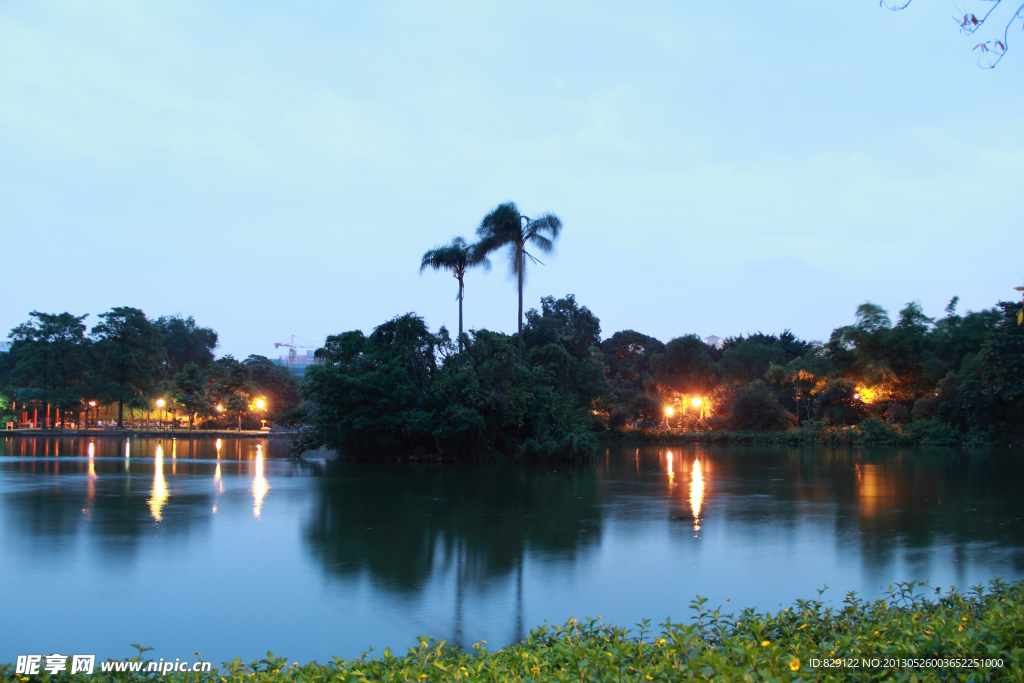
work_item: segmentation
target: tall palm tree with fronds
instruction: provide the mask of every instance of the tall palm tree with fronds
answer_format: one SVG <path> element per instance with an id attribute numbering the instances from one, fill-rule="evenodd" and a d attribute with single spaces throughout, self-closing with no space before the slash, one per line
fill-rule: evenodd
<path id="1" fill-rule="evenodd" d="M 457 298 L 459 305 L 459 321 L 458 340 L 460 353 L 462 349 L 463 322 L 464 278 L 468 269 L 478 265 L 490 270 L 490 263 L 485 254 L 480 253 L 474 245 L 469 245 L 462 237 L 455 237 L 449 244 L 437 246 L 424 254 L 422 258 L 420 272 L 430 268 L 437 271 L 444 270 L 450 271 L 459 283 Z"/>
<path id="2" fill-rule="evenodd" d="M 555 214 L 547 213 L 533 219 L 521 214 L 513 201 L 498 206 L 483 218 L 476 232 L 480 242 L 475 245 L 481 257 L 504 247 L 509 246 L 509 276 L 516 279 L 518 291 L 518 363 L 523 364 L 523 292 L 527 260 L 544 265 L 539 260 L 527 251 L 527 245 L 545 253 L 551 252 L 562 227 L 561 221 Z"/>

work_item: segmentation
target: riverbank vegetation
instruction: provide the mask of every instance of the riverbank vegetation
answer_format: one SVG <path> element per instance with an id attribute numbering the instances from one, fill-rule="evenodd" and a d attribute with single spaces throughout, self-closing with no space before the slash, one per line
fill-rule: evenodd
<path id="1" fill-rule="evenodd" d="M 286 370 L 264 357 L 252 355 L 240 362 L 230 355 L 214 360 L 218 336 L 213 329 L 199 326 L 192 317 L 164 316 L 150 320 L 139 308 L 117 307 L 98 316 L 99 321 L 90 331 L 85 323 L 86 315 L 31 313 L 29 320 L 10 331 L 11 350 L 0 355 L 0 426 L 9 422 L 54 428 L 105 423 L 121 428 L 139 423 L 184 424 L 191 428 L 216 429 L 230 427 L 259 429 L 263 420 L 280 419 L 299 405 L 298 381 Z"/>
<path id="2" fill-rule="evenodd" d="M 206 674 L 169 674 L 168 680 L 226 683 L 313 681 L 634 681 L 723 680 L 824 681 L 981 681 L 1020 680 L 1024 675 L 1024 583 L 995 582 L 966 592 L 933 590 L 919 584 L 899 584 L 885 600 L 865 601 L 850 593 L 840 605 L 829 606 L 822 595 L 771 614 L 746 609 L 736 614 L 718 608 L 711 611 L 701 597 L 693 602 L 694 619 L 650 628 L 646 622 L 632 630 L 605 624 L 599 618 L 537 628 L 525 640 L 492 651 L 483 640 L 466 650 L 426 638 L 402 656 L 385 649 L 380 656 L 302 665 L 272 655 L 248 665 L 236 660 Z M 60 680 L 150 680 L 144 675 L 61 675 Z M 0 670 L 5 680 L 28 680 L 8 665 Z"/>

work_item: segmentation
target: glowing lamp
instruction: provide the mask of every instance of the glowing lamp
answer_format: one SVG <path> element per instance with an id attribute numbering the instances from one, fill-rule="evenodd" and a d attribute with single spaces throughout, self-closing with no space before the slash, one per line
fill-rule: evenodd
<path id="1" fill-rule="evenodd" d="M 217 405 L 216 408 L 217 412 L 222 412 L 223 410 L 223 406 L 221 405 Z"/>
<path id="2" fill-rule="evenodd" d="M 855 393 L 853 396 L 853 399 L 856 400 L 860 400 L 860 395 L 859 393 Z"/>
<path id="3" fill-rule="evenodd" d="M 96 405 L 96 401 L 89 401 L 89 406 L 91 407 L 95 407 Z"/>
<path id="4" fill-rule="evenodd" d="M 667 407 L 666 409 L 665 407 L 665 412 L 666 416 L 672 416 L 674 413 L 674 409 L 671 407 Z"/>
<path id="5" fill-rule="evenodd" d="M 257 400 L 255 404 L 258 409 L 262 409 L 266 406 L 264 400 L 260 399 L 258 400 Z"/>
<path id="6" fill-rule="evenodd" d="M 700 398 L 693 398 L 691 402 L 694 407 L 698 407 L 701 405 L 702 401 Z"/>
<path id="7" fill-rule="evenodd" d="M 161 408 L 165 405 L 165 401 L 162 399 L 157 399 L 156 404 L 157 407 Z"/>

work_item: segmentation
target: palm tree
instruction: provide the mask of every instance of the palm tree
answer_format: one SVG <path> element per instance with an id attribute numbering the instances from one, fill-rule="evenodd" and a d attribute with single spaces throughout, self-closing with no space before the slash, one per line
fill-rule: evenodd
<path id="1" fill-rule="evenodd" d="M 476 247 L 481 257 L 509 245 L 509 276 L 517 279 L 518 295 L 518 363 L 523 364 L 523 292 L 527 259 L 537 263 L 542 263 L 525 249 L 529 244 L 546 253 L 551 252 L 553 248 L 553 240 L 557 238 L 562 228 L 561 220 L 553 214 L 547 213 L 535 219 L 521 215 L 515 203 L 509 202 L 500 205 L 484 217 L 476 231 L 479 241 Z"/>
<path id="2" fill-rule="evenodd" d="M 475 246 L 468 245 L 462 237 L 455 237 L 449 244 L 437 246 L 424 254 L 422 258 L 420 272 L 430 268 L 437 270 L 450 270 L 459 283 L 457 298 L 459 305 L 459 327 L 458 336 L 460 353 L 462 349 L 463 320 L 464 278 L 467 270 L 471 267 L 480 265 L 489 270 L 490 263 L 486 256 L 478 251 Z"/>

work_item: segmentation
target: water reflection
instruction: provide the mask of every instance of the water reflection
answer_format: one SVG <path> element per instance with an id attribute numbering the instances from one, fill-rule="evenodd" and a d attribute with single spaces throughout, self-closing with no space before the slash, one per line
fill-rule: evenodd
<path id="1" fill-rule="evenodd" d="M 705 494 L 704 487 L 704 479 L 701 470 L 700 461 L 695 459 L 691 476 L 690 495 L 690 501 L 691 511 L 693 518 L 693 527 L 695 532 L 700 530 L 700 518 L 701 508 Z"/>
<path id="2" fill-rule="evenodd" d="M 601 614 L 625 625 L 656 614 L 684 615 L 695 593 L 766 608 L 807 595 L 827 580 L 833 599 L 849 589 L 877 596 L 879 587 L 898 580 L 931 579 L 966 585 L 995 576 L 1024 577 L 1024 499 L 1017 494 L 1024 479 L 1024 458 L 1000 452 L 698 447 L 611 449 L 595 462 L 578 466 L 346 462 L 299 466 L 286 459 L 287 443 L 229 439 L 170 442 L 172 463 L 164 463 L 166 440 L 80 439 L 0 439 L 0 569 L 36 596 L 58 586 L 97 585 L 125 577 L 124 594 L 82 597 L 91 609 L 116 608 L 126 613 L 161 601 L 168 606 L 189 590 L 225 605 L 225 622 L 210 626 L 210 655 L 219 656 L 220 631 L 237 633 L 241 648 L 266 644 L 262 651 L 225 650 L 224 657 L 259 655 L 271 646 L 303 656 L 357 655 L 364 647 L 404 646 L 406 636 L 427 633 L 471 645 L 486 628 L 506 643 L 543 620 Z M 265 587 L 266 575 L 247 571 L 271 547 L 285 549 L 274 555 L 274 570 L 294 579 L 274 609 L 253 609 L 251 597 Z M 159 644 L 190 651 L 208 645 L 185 640 L 198 627 L 169 608 L 146 626 L 160 631 Z M 136 641 L 113 621 L 103 628 L 117 646 Z M 28 616 L 25 627 L 43 639 L 53 620 Z M 0 654 L 13 633 L 16 627 L 0 625 Z M 667 586 L 658 580 L 668 566 L 680 578 Z M 207 587 L 197 576 L 235 576 Z M 145 580 L 156 571 L 164 572 L 157 590 Z"/>
<path id="3" fill-rule="evenodd" d="M 255 474 L 252 489 L 254 499 L 253 514 L 256 519 L 260 519 L 261 510 L 264 498 L 270 488 L 263 474 L 263 461 L 262 446 L 257 444 L 257 451 L 255 465 Z"/>
<path id="4" fill-rule="evenodd" d="M 157 444 L 155 452 L 154 473 L 153 485 L 151 497 L 148 501 L 152 516 L 156 522 L 162 521 L 162 510 L 166 502 L 168 495 L 163 469 L 163 448 L 161 444 Z"/>

